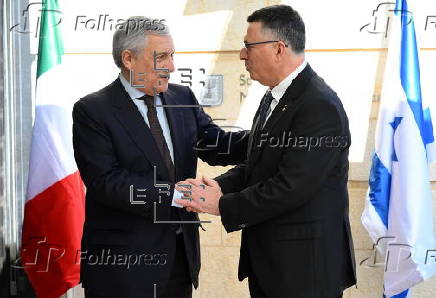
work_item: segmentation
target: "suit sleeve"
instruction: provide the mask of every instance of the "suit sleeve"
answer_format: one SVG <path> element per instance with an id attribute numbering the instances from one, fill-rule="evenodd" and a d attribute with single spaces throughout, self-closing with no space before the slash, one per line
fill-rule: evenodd
<path id="1" fill-rule="evenodd" d="M 219 202 L 219 206 L 222 222 L 226 230 L 230 232 L 246 227 L 252 226 L 300 207 L 314 197 L 331 173 L 343 150 L 347 150 L 348 146 L 339 148 L 322 145 L 310 150 L 306 147 L 301 149 L 289 145 L 282 152 L 276 173 L 267 179 L 245 188 L 239 192 L 229 193 L 222 196 Z M 296 112 L 291 129 L 295 136 L 304 136 L 303 140 L 312 137 L 322 140 L 327 136 L 341 136 L 348 135 L 345 113 L 333 104 L 323 100 L 312 100 L 307 103 L 303 103 Z"/>
<path id="2" fill-rule="evenodd" d="M 215 166 L 219 165 L 220 166 L 235 165 L 245 161 L 246 157 L 249 135 L 249 131 L 236 127 L 237 131 L 226 131 L 224 130 L 214 123 L 210 116 L 204 112 L 203 108 L 201 106 L 194 108 L 198 126 L 198 139 L 196 148 L 199 157 L 210 165 Z M 188 88 L 194 103 L 198 105 L 198 103 L 192 91 Z"/>
<path id="3" fill-rule="evenodd" d="M 229 170 L 225 173 L 213 179 L 217 181 L 221 188 L 221 191 L 225 194 L 242 191 L 245 187 L 246 164 L 244 163 L 239 165 Z"/>
<path id="4" fill-rule="evenodd" d="M 161 196 L 161 200 L 160 204 L 155 204 L 161 208 L 168 208 L 171 204 L 174 188 L 174 184 L 164 181 L 156 181 L 156 183 L 170 185 L 169 193 L 165 194 L 159 192 L 159 188 L 154 187 L 154 175 L 153 170 L 141 172 L 132 172 L 120 166 L 117 160 L 115 150 L 112 143 L 110 133 L 105 126 L 97 113 L 92 113 L 86 105 L 80 101 L 75 104 L 73 111 L 73 145 L 75 158 L 82 178 L 87 188 L 87 191 L 93 193 L 92 197 L 96 199 L 106 206 L 124 210 L 130 213 L 152 218 L 153 214 L 154 202 L 159 202 L 159 196 Z M 147 202 L 144 204 L 139 201 Z"/>

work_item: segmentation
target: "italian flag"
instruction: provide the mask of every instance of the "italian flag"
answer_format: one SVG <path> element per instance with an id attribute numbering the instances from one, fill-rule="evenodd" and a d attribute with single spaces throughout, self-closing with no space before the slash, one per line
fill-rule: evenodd
<path id="1" fill-rule="evenodd" d="M 80 244 L 84 219 L 84 188 L 74 159 L 72 141 L 72 103 L 68 96 L 71 82 L 64 79 L 66 71 L 62 66 L 63 46 L 59 24 L 60 13 L 57 0 L 44 0 L 41 12 L 41 23 L 39 41 L 35 111 L 35 119 L 32 140 L 29 175 L 23 223 L 21 257 L 22 263 L 36 294 L 40 298 L 57 298 L 79 283 L 80 277 Z"/>

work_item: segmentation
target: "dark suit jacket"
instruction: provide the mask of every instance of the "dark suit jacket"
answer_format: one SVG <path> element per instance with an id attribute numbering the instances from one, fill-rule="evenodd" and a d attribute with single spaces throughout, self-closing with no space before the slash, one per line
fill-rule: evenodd
<path id="1" fill-rule="evenodd" d="M 349 222 L 347 185 L 348 171 L 348 148 L 350 144 L 350 136 L 347 116 L 337 95 L 308 65 L 294 80 L 274 110 L 264 127 L 259 141 L 255 146 L 247 162 L 236 167 L 216 178 L 222 189 L 224 196 L 220 199 L 219 206 L 223 225 L 228 232 L 242 229 L 242 238 L 239 269 L 239 280 L 254 274 L 267 296 L 274 298 L 333 298 L 356 282 L 354 254 Z"/>
<path id="2" fill-rule="evenodd" d="M 73 139 L 75 158 L 82 178 L 87 188 L 86 201 L 86 214 L 82 240 L 81 269 L 82 285 L 97 294 L 119 297 L 153 297 L 153 284 L 157 285 L 159 295 L 167 282 L 173 262 L 175 250 L 175 230 L 179 225 L 155 222 L 173 220 L 175 207 L 171 207 L 174 187 L 149 128 L 118 79 L 100 91 L 88 95 L 77 102 L 73 110 Z M 176 107 L 166 109 L 174 150 L 176 181 L 196 177 L 197 155 L 211 164 L 235 164 L 245 160 L 246 151 L 242 150 L 247 146 L 242 132 L 231 135 L 220 130 L 203 110 L 197 107 Z M 200 263 L 198 224 L 183 224 L 183 232 L 192 283 L 197 288 Z M 167 105 L 195 105 L 197 102 L 191 90 L 186 87 L 170 84 L 168 90 L 161 95 L 163 103 Z M 218 138 L 218 146 L 213 150 L 205 150 L 199 151 L 195 149 L 199 140 L 205 139 L 204 144 L 214 143 L 206 139 Z M 182 221 L 198 221 L 198 215 L 177 208 Z M 233 155 L 219 154 L 225 152 L 227 141 L 231 141 Z M 168 185 L 168 188 L 155 186 L 158 184 Z M 156 166 L 156 178 L 152 166 Z"/>

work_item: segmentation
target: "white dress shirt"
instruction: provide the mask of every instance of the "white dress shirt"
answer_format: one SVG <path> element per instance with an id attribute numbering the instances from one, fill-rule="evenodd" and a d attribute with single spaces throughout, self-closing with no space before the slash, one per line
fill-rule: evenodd
<path id="1" fill-rule="evenodd" d="M 303 70 L 306 66 L 308 62 L 304 61 L 303 62 L 295 71 L 291 73 L 276 86 L 271 90 L 271 93 L 273 97 L 270 107 L 268 111 L 265 123 L 266 123 L 269 118 L 288 88 L 292 83 L 293 81 Z"/>

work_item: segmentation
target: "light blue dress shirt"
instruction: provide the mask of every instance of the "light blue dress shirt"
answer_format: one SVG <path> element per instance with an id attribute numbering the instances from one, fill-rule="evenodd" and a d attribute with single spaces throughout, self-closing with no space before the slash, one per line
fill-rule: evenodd
<path id="1" fill-rule="evenodd" d="M 132 100 L 137 107 L 143 118 L 148 127 L 150 127 L 147 115 L 148 109 L 146 105 L 142 99 L 138 99 L 146 94 L 131 86 L 131 85 L 124 77 L 121 73 L 119 77 L 122 84 Z M 162 129 L 165 140 L 170 153 L 171 158 L 174 165 L 174 152 L 173 145 L 171 137 L 171 133 L 167 118 L 163 107 L 162 106 L 162 100 L 157 94 L 156 99 L 156 108 L 158 120 Z M 183 195 L 180 191 L 174 190 L 173 198 L 172 202 L 172 206 L 179 207 L 183 207 L 174 202 L 175 199 L 180 199 Z"/>
<path id="2" fill-rule="evenodd" d="M 173 145 L 171 137 L 171 133 L 167 118 L 164 110 L 162 106 L 162 99 L 157 94 L 156 99 L 156 108 L 158 120 L 162 129 L 165 140 L 168 148 L 170 152 L 171 158 L 174 165 L 174 152 Z M 120 75 L 120 80 L 122 84 L 126 90 L 132 100 L 137 107 L 143 118 L 148 127 L 150 127 L 147 115 L 148 109 L 146 105 L 142 99 L 138 99 L 146 94 L 131 86 L 131 85 L 124 77 L 121 73 Z"/>

